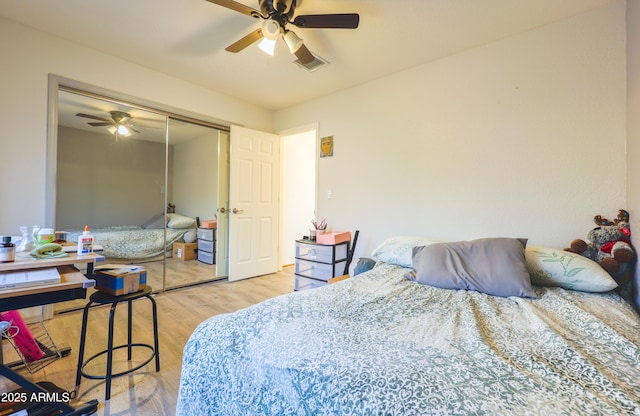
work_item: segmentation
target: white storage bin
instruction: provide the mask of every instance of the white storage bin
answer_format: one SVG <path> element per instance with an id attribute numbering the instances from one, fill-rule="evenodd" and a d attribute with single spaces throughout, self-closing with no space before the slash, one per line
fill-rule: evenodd
<path id="1" fill-rule="evenodd" d="M 310 260 L 325 263 L 330 263 L 334 262 L 333 251 L 335 247 L 335 261 L 346 260 L 348 244 L 340 244 L 335 246 L 331 245 L 324 245 L 300 242 L 296 242 L 296 251 L 295 258 Z"/>
<path id="2" fill-rule="evenodd" d="M 338 275 L 342 275 L 347 260 L 333 264 L 327 264 L 299 259 L 296 264 L 295 274 L 310 278 L 319 279 L 326 281 L 335 276 L 337 271 L 339 271 Z"/>
<path id="3" fill-rule="evenodd" d="M 300 290 L 311 289 L 327 285 L 325 281 L 307 278 L 300 276 L 296 276 L 295 281 L 294 290 L 298 291 Z"/>
<path id="4" fill-rule="evenodd" d="M 199 249 L 198 251 L 198 255 L 197 259 L 202 262 L 208 264 L 214 264 L 214 254 L 211 252 L 207 252 Z"/>
<path id="5" fill-rule="evenodd" d="M 213 237 L 214 229 L 208 229 L 198 228 L 197 233 L 197 238 L 200 239 L 211 241 L 213 241 Z"/>
<path id="6" fill-rule="evenodd" d="M 213 252 L 214 250 L 214 245 L 213 241 L 210 241 L 202 239 L 204 240 L 199 240 L 198 245 L 198 249 L 204 251 L 209 252 Z"/>

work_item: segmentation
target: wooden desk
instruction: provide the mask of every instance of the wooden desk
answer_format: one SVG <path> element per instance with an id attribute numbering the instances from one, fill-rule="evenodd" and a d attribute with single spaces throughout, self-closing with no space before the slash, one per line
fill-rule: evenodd
<path id="1" fill-rule="evenodd" d="M 73 253 L 65 257 L 46 259 L 35 259 L 31 257 L 18 257 L 15 262 L 5 263 L 0 263 L 0 273 L 41 268 L 57 268 L 61 276 L 61 283 L 4 290 L 0 290 L 0 312 L 10 310 L 43 305 L 82 298 L 86 298 L 86 289 L 95 286 L 95 281 L 87 278 L 72 265 L 79 264 L 86 264 L 89 277 L 93 272 L 93 263 L 104 261 L 104 257 L 95 253 L 79 256 Z"/>
<path id="2" fill-rule="evenodd" d="M 88 278 L 73 266 L 77 264 L 87 264 L 87 276 L 93 274 L 93 263 L 104 261 L 104 257 L 95 253 L 79 256 L 73 253 L 63 258 L 37 259 L 29 257 L 18 257 L 15 262 L 7 263 L 0 263 L 0 272 L 19 271 L 40 268 L 57 268 L 61 276 L 61 283 L 5 290 L 0 290 L 0 312 L 3 311 L 43 305 L 86 297 L 86 289 L 95 285 L 95 281 Z M 5 365 L 0 358 L 0 376 L 4 376 L 29 392 L 46 393 L 46 390 L 26 379 Z M 92 400 L 73 409 L 68 403 L 61 402 L 51 403 L 54 408 L 59 410 L 64 415 L 89 414 L 97 408 L 97 400 Z"/>

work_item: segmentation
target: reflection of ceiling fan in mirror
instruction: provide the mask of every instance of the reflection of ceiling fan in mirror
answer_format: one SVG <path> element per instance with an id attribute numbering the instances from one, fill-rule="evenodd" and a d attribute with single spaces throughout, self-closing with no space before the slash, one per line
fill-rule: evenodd
<path id="1" fill-rule="evenodd" d="M 252 17 L 264 20 L 262 26 L 225 49 L 230 52 L 239 52 L 257 41 L 262 39 L 259 48 L 273 56 L 276 39 L 281 36 L 287 45 L 291 53 L 295 55 L 302 64 L 308 64 L 314 60 L 314 56 L 295 33 L 285 28 L 288 23 L 300 28 L 321 28 L 356 29 L 359 24 L 359 15 L 355 13 L 339 14 L 322 14 L 300 15 L 293 18 L 297 0 L 258 0 L 260 11 L 254 9 L 232 0 L 206 0 L 210 2 Z"/>
<path id="2" fill-rule="evenodd" d="M 122 111 L 110 111 L 111 119 L 106 118 L 83 113 L 77 113 L 76 116 L 97 120 L 99 122 L 88 122 L 89 125 L 96 127 L 106 126 L 108 131 L 113 135 L 125 137 L 131 136 L 132 132 L 139 133 L 141 131 L 136 130 L 130 122 L 132 118 L 130 114 Z"/>

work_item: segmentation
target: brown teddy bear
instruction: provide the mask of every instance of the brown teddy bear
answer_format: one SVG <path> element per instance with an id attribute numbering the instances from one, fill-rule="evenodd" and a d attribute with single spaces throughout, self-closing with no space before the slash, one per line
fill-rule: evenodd
<path id="1" fill-rule="evenodd" d="M 620 209 L 617 218 L 611 221 L 599 215 L 595 216 L 594 221 L 599 226 L 588 232 L 588 242 L 581 239 L 572 240 L 570 247 L 564 250 L 582 255 L 595 261 L 615 279 L 617 283 L 621 286 L 628 282 L 628 275 L 635 258 L 635 252 L 630 241 L 631 232 L 630 234 L 629 216 L 628 212 Z"/>

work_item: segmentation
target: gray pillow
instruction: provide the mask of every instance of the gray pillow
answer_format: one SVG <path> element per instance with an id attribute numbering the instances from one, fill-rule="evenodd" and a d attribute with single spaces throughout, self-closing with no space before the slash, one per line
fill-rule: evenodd
<path id="1" fill-rule="evenodd" d="M 145 222 L 142 226 L 142 228 L 147 229 L 161 229 L 165 228 L 165 223 L 166 225 L 164 213 L 161 213 L 154 216 Z"/>
<path id="2" fill-rule="evenodd" d="M 190 230 L 186 232 L 185 232 L 183 236 L 183 239 L 185 243 L 192 243 L 196 241 L 197 237 L 197 232 L 194 230 Z"/>
<path id="3" fill-rule="evenodd" d="M 412 259 L 414 271 L 408 274 L 408 278 L 417 282 L 440 288 L 471 290 L 502 297 L 515 296 L 533 298 L 537 297 L 532 288 L 530 278 L 526 268 L 525 253 L 526 239 L 498 238 L 487 238 L 475 240 L 446 243 L 437 243 L 426 246 L 414 247 Z"/>
<path id="4" fill-rule="evenodd" d="M 375 266 L 376 262 L 375 260 L 368 258 L 359 258 L 353 272 L 353 276 L 355 276 L 362 273 L 372 269 Z"/>

